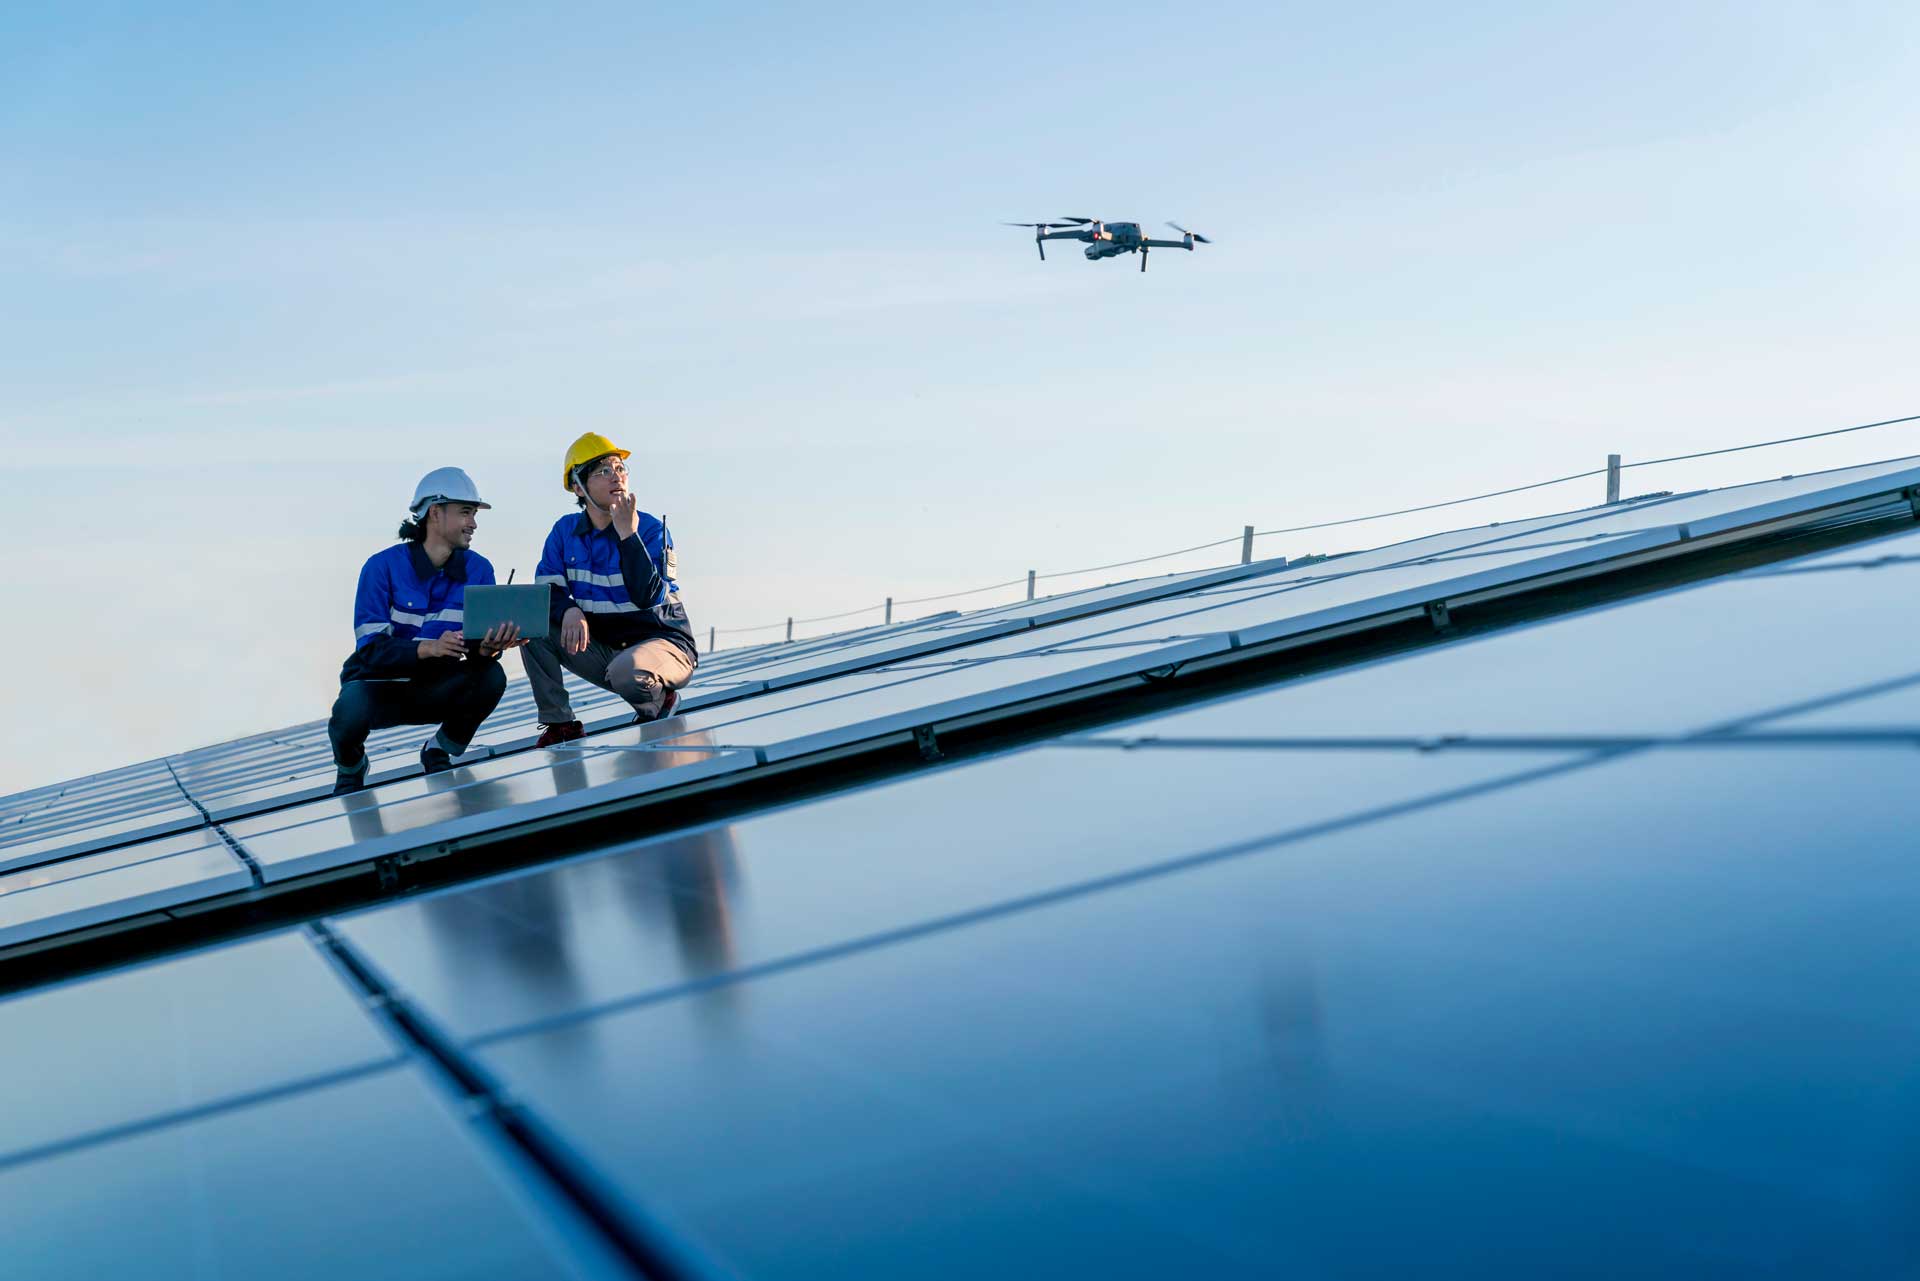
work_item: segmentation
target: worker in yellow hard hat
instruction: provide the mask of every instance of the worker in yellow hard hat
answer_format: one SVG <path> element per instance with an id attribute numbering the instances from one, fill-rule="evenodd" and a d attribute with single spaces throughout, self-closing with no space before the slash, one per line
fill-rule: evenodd
<path id="1" fill-rule="evenodd" d="M 537 580 L 551 585 L 554 638 L 530 641 L 522 653 L 543 728 L 538 745 L 548 746 L 580 737 L 585 729 L 572 710 L 561 668 L 622 697 L 634 708 L 636 723 L 670 715 L 678 692 L 691 677 L 699 659 L 692 626 L 680 598 L 673 541 L 663 519 L 640 510 L 629 486 L 628 452 L 600 433 L 588 432 L 574 440 L 564 455 L 563 482 L 579 510 L 558 520 L 548 535 L 536 569 Z"/>

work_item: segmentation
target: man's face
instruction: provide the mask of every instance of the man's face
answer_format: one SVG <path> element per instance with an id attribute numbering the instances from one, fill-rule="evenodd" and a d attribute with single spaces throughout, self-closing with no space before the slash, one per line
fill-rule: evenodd
<path id="1" fill-rule="evenodd" d="M 624 461 L 610 455 L 591 464 L 586 471 L 585 481 L 588 497 L 601 509 L 609 509 L 615 500 L 627 493 L 628 474 Z"/>
<path id="2" fill-rule="evenodd" d="M 435 505 L 430 511 L 430 522 L 437 522 L 437 532 L 453 549 L 469 549 L 477 526 L 477 507 L 470 503 L 448 503 Z"/>

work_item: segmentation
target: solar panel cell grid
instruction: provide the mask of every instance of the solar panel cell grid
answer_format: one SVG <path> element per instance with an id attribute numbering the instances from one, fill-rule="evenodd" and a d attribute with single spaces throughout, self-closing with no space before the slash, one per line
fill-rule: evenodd
<path id="1" fill-rule="evenodd" d="M 0 945 L 12 945 L 249 888 L 253 880 L 243 864 L 223 844 L 106 869 L 87 876 L 56 880 L 0 896 Z"/>
<path id="2" fill-rule="evenodd" d="M 554 1239 L 488 1167 L 478 1146 L 409 1070 L 398 1068 L 282 1096 L 0 1170 L 0 1227 L 8 1242 L 8 1268 L 21 1276 L 233 1276 L 540 1278 L 577 1276 L 547 1243 Z"/>
<path id="3" fill-rule="evenodd" d="M 15 1105 L 0 1111 L 0 1167 L 38 1150 L 99 1140 L 133 1126 L 159 1124 L 207 1108 L 394 1061 L 396 1054 L 312 947 L 297 933 L 282 933 L 0 1000 L 0 1025 L 8 1030 L 8 1052 L 0 1062 L 0 1086 Z"/>
<path id="4" fill-rule="evenodd" d="M 349 918 L 338 927 L 448 1026 L 466 1036 L 655 991 L 957 919 L 996 906 L 1144 871 L 1164 860 L 1217 851 L 1520 775 L 1573 758 L 1565 753 L 1437 758 L 1413 752 L 1298 755 L 1283 766 L 1249 753 L 1119 753 L 1055 748 L 1030 751 L 634 848 L 617 856 L 583 861 L 524 878 L 462 890 Z M 667 949 L 656 938 L 662 920 L 709 921 L 714 936 Z M 505 938 L 522 965 L 484 962 L 473 953 Z M 490 928 L 469 938 L 449 923 L 498 916 Z"/>
<path id="5" fill-rule="evenodd" d="M 1518 628 L 1181 712 L 1101 729 L 1096 738 L 1404 736 L 1426 740 L 1448 735 L 1650 735 L 1695 733 L 1846 692 L 1920 675 L 1907 623 L 1920 622 L 1920 609 L 1832 574 L 1734 578 Z"/>
<path id="6" fill-rule="evenodd" d="M 1875 803 L 1907 770 L 1903 753 L 1660 751 L 1347 827 L 1248 856 L 804 964 L 484 1045 L 479 1055 L 607 1172 L 752 1276 L 979 1272 L 1012 1237 L 1090 1251 L 1112 1275 L 1145 1275 L 1178 1232 L 1216 1274 L 1271 1275 L 1278 1260 L 1308 1271 L 1393 1273 L 1439 1257 L 1469 1275 L 1578 1259 L 1596 1272 L 1687 1271 L 1714 1258 L 1754 1270 L 1809 1256 L 1862 1275 L 1894 1264 L 1904 1249 L 1906 1099 L 1880 1072 L 1913 1052 L 1920 1029 L 1906 998 L 1920 880 L 1902 872 L 1901 819 Z M 1810 781 L 1852 780 L 1809 803 Z M 1301 753 L 1263 752 L 1282 773 Z"/>
<path id="7" fill-rule="evenodd" d="M 550 756 L 535 767 L 512 774 L 463 783 L 456 775 L 437 776 L 426 794 L 388 803 L 374 794 L 317 802 L 277 816 L 295 824 L 272 829 L 234 824 L 234 836 L 258 863 L 270 883 L 400 850 L 485 831 L 500 826 L 688 784 L 751 766 L 753 758 L 747 753 L 671 750 L 645 753 L 592 752 Z"/>

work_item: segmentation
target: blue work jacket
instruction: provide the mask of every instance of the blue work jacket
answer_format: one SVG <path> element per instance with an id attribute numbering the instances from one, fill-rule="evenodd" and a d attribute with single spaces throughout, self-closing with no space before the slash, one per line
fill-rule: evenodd
<path id="1" fill-rule="evenodd" d="M 578 607 L 587 617 L 590 637 L 620 648 L 658 637 L 675 642 L 696 662 L 698 655 L 692 628 L 673 575 L 674 557 L 672 538 L 661 519 L 640 511 L 634 536 L 621 540 L 612 525 L 597 531 L 585 511 L 559 519 L 549 533 L 536 568 L 536 580 L 551 585 L 551 613 L 556 632 L 568 610 Z"/>
<path id="2" fill-rule="evenodd" d="M 342 667 L 341 681 L 414 677 L 463 660 L 448 658 L 422 660 L 417 655 L 417 642 L 462 629 L 465 586 L 495 583 L 492 564 L 476 552 L 455 550 L 443 565 L 434 566 L 420 543 L 407 540 L 369 557 L 360 573 L 354 607 L 355 650 Z M 469 654 L 478 659 L 477 647 Z"/>

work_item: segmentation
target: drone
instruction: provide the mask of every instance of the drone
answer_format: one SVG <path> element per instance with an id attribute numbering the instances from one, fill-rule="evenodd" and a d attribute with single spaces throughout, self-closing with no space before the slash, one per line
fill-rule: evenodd
<path id="1" fill-rule="evenodd" d="M 1070 217 L 1060 221 L 1032 223 L 1006 223 L 1002 225 L 1034 228 L 1036 246 L 1041 260 L 1045 261 L 1044 242 L 1048 240 L 1074 240 L 1086 242 L 1085 257 L 1090 260 L 1109 258 L 1125 253 L 1139 253 L 1141 272 L 1146 271 L 1148 251 L 1153 247 L 1194 249 L 1196 243 L 1211 244 L 1210 239 L 1171 222 L 1166 224 L 1183 235 L 1181 240 L 1155 239 L 1143 235 L 1139 224 L 1131 222 L 1105 222 L 1095 219 Z"/>

